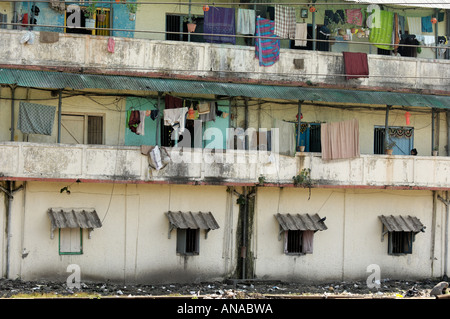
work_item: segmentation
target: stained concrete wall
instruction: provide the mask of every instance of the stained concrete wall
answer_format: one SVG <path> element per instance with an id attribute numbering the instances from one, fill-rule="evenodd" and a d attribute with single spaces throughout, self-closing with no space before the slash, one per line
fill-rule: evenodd
<path id="1" fill-rule="evenodd" d="M 11 278 L 19 277 L 25 280 L 48 279 L 65 281 L 69 274 L 66 270 L 69 264 L 80 265 L 82 281 L 113 281 L 121 283 L 193 282 L 222 279 L 235 276 L 234 271 L 239 259 L 240 242 L 236 242 L 239 219 L 237 197 L 222 186 L 196 186 L 166 185 L 70 184 L 71 195 L 59 191 L 68 184 L 58 183 L 27 182 L 24 190 L 15 196 L 13 211 L 12 235 Z M 443 270 L 443 250 L 444 207 L 440 203 L 433 214 L 433 194 L 429 191 L 409 191 L 314 189 L 308 201 L 308 190 L 303 188 L 287 189 L 259 187 L 256 194 L 255 216 L 253 222 L 253 236 L 248 248 L 252 250 L 254 258 L 251 262 L 257 278 L 294 281 L 365 280 L 369 274 L 365 271 L 369 264 L 380 265 L 382 278 L 402 279 L 440 277 Z M 50 239 L 50 222 L 46 212 L 49 207 L 85 207 L 94 207 L 103 223 L 102 227 L 94 230 L 91 239 L 87 239 L 87 230 L 83 231 L 83 255 L 58 255 L 58 233 Z M 314 236 L 314 253 L 302 256 L 288 256 L 283 253 L 283 242 L 278 240 L 279 226 L 274 216 L 277 212 L 284 213 L 318 214 L 326 219 L 327 230 L 316 232 Z M 209 232 L 206 240 L 202 231 L 200 239 L 200 252 L 198 256 L 183 257 L 176 254 L 176 230 L 168 237 L 168 220 L 164 213 L 169 210 L 178 211 L 211 211 L 221 228 Z M 378 218 L 380 214 L 409 215 L 418 217 L 426 227 L 426 232 L 417 234 L 411 255 L 393 256 L 387 255 L 387 234 L 381 242 L 381 224 Z"/>
<path id="2" fill-rule="evenodd" d="M 264 188 L 259 188 L 257 197 L 256 230 L 254 241 L 256 248 L 255 273 L 259 278 L 272 279 L 280 279 L 290 281 L 317 282 L 318 277 L 322 280 L 359 280 L 365 283 L 366 279 L 372 272 L 368 272 L 367 267 L 373 264 L 379 265 L 381 272 L 381 279 L 392 278 L 404 279 L 437 277 L 441 275 L 443 270 L 443 249 L 444 205 L 438 205 L 435 215 L 436 225 L 433 219 L 433 194 L 429 191 L 394 191 L 313 189 L 309 201 L 307 190 Z M 279 227 L 274 215 L 278 213 L 303 214 L 317 214 L 321 217 L 326 217 L 327 230 L 317 231 L 314 235 L 313 253 L 299 256 L 286 255 L 283 251 L 283 239 L 278 241 Z M 426 227 L 426 231 L 416 235 L 412 254 L 398 256 L 388 255 L 388 234 L 381 241 L 382 225 L 378 215 L 410 215 L 419 218 Z"/>

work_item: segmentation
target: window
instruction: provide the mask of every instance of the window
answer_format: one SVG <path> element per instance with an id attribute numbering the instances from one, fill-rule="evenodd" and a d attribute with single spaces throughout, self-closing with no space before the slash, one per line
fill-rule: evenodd
<path id="1" fill-rule="evenodd" d="M 305 146 L 305 152 L 321 152 L 321 127 L 320 123 L 301 123 L 300 136 L 300 146 Z M 298 140 L 297 136 L 297 132 L 298 123 L 295 124 L 296 134 L 295 132 L 296 144 Z"/>
<path id="2" fill-rule="evenodd" d="M 198 35 L 197 33 L 203 33 L 203 17 L 195 16 L 196 23 L 196 27 L 195 31 L 188 34 L 186 18 L 189 16 L 185 15 L 179 15 L 168 14 L 166 17 L 166 33 L 166 40 L 177 41 L 203 42 L 205 42 L 202 35 Z"/>
<path id="3" fill-rule="evenodd" d="M 313 252 L 313 241 L 314 231 L 306 230 L 308 231 L 296 230 L 286 230 L 285 233 L 285 254 L 304 254 Z"/>
<path id="4" fill-rule="evenodd" d="M 103 124 L 104 120 L 102 115 L 76 114 L 62 114 L 61 121 L 61 143 L 66 144 L 104 144 L 104 126 Z"/>
<path id="5" fill-rule="evenodd" d="M 389 127 L 389 142 L 393 142 L 395 144 L 393 150 L 393 155 L 410 155 L 410 151 L 414 148 L 414 129 L 410 127 Z M 374 154 L 385 154 L 384 148 L 385 130 L 385 126 L 376 126 L 374 129 Z"/>
<path id="6" fill-rule="evenodd" d="M 75 15 L 80 15 L 76 17 L 79 19 L 79 23 L 80 27 L 78 28 L 73 27 L 64 29 L 66 33 L 87 34 L 109 36 L 111 31 L 107 30 L 98 30 L 101 29 L 110 29 L 110 9 L 106 8 L 102 9 L 97 7 L 96 13 L 94 17 L 95 21 L 95 29 L 86 29 L 86 20 L 85 16 L 83 12 L 84 7 L 80 7 L 81 10 L 77 14 L 77 10 L 74 8 L 71 10 L 65 12 L 64 25 L 67 26 L 74 23 L 75 19 Z"/>
<path id="7" fill-rule="evenodd" d="M 59 228 L 59 255 L 76 255 L 83 254 L 82 243 L 82 228 Z"/>
<path id="8" fill-rule="evenodd" d="M 177 228 L 177 253 L 184 255 L 199 255 L 199 236 L 200 232 L 199 229 L 181 229 Z"/>
<path id="9" fill-rule="evenodd" d="M 393 255 L 398 254 L 412 254 L 412 250 L 413 232 L 395 231 L 394 232 L 390 232 L 389 235 L 388 253 Z"/>

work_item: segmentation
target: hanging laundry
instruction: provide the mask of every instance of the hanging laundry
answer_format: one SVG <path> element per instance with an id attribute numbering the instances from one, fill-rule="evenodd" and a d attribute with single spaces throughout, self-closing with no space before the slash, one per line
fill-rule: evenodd
<path id="1" fill-rule="evenodd" d="M 422 17 L 421 20 L 421 30 L 422 32 L 426 32 L 428 33 L 433 32 L 433 29 L 431 20 L 431 16 L 426 16 L 428 17 Z"/>
<path id="2" fill-rule="evenodd" d="M 184 107 L 183 106 L 183 99 L 178 98 L 167 94 L 165 96 L 165 109 L 180 108 Z"/>
<path id="3" fill-rule="evenodd" d="M 51 135 L 52 133 L 53 124 L 55 119 L 55 113 L 56 107 L 52 106 L 43 105 L 24 102 L 20 102 L 19 111 L 19 116 L 18 120 L 17 127 L 23 133 L 30 134 L 34 134 Z"/>
<path id="4" fill-rule="evenodd" d="M 291 39 L 295 39 L 295 29 L 296 23 L 295 8 L 281 5 L 276 5 L 275 8 L 274 30 L 274 34 L 279 36 L 282 38 Z"/>
<path id="5" fill-rule="evenodd" d="M 325 123 L 321 124 L 321 143 L 322 159 L 325 160 L 342 159 L 360 157 L 359 142 L 359 125 L 357 119 L 347 121 L 331 123 Z"/>
<path id="6" fill-rule="evenodd" d="M 128 123 L 128 127 L 132 132 L 137 133 L 137 128 L 140 122 L 140 112 L 136 110 L 131 110 L 130 110 L 128 115 L 127 113 Z"/>
<path id="7" fill-rule="evenodd" d="M 379 23 L 376 23 L 376 27 L 371 28 L 369 38 L 369 42 L 373 43 L 375 47 L 386 50 L 392 50 L 393 48 L 392 44 L 392 40 L 394 21 L 394 14 L 395 13 L 383 10 L 379 10 L 379 15 L 380 19 Z"/>
<path id="8" fill-rule="evenodd" d="M 278 131 L 272 130 L 273 139 L 278 142 L 278 148 L 279 154 L 291 156 L 295 156 L 296 150 L 296 145 L 295 134 L 296 136 L 295 127 L 295 123 L 292 123 L 276 119 L 274 119 L 273 128 L 278 129 Z"/>
<path id="9" fill-rule="evenodd" d="M 419 17 L 407 17 L 408 29 L 409 36 L 410 35 L 418 35 L 422 34 L 421 18 Z"/>
<path id="10" fill-rule="evenodd" d="M 115 49 L 115 41 L 113 37 L 111 37 L 108 39 L 108 43 L 107 48 L 108 52 L 113 53 L 114 53 Z"/>
<path id="11" fill-rule="evenodd" d="M 146 111 L 139 111 L 139 115 L 140 121 L 136 129 L 136 134 L 141 135 L 145 135 L 145 123 Z"/>
<path id="12" fill-rule="evenodd" d="M 205 41 L 211 43 L 228 43 L 235 44 L 236 40 L 235 37 L 236 33 L 235 24 L 235 8 L 210 7 L 210 9 L 204 13 L 204 33 L 213 35 L 204 35 Z"/>
<path id="13" fill-rule="evenodd" d="M 343 56 L 345 73 L 347 80 L 355 78 L 368 78 L 369 74 L 369 69 L 367 55 L 366 53 L 348 52 L 343 52 Z"/>
<path id="14" fill-rule="evenodd" d="M 215 121 L 216 117 L 217 103 L 215 102 L 209 102 L 209 112 L 205 114 L 200 114 L 199 112 L 199 120 L 201 120 L 203 122 L 211 121 Z"/>
<path id="15" fill-rule="evenodd" d="M 423 40 L 424 45 L 429 46 L 434 46 L 436 44 L 436 40 L 435 36 L 433 36 L 425 35 Z"/>
<path id="16" fill-rule="evenodd" d="M 208 102 L 200 102 L 197 107 L 198 113 L 199 115 L 208 114 L 210 111 L 210 103 Z"/>
<path id="17" fill-rule="evenodd" d="M 158 117 L 159 111 L 160 110 L 151 110 L 150 115 L 151 119 L 154 120 Z"/>
<path id="18" fill-rule="evenodd" d="M 306 46 L 307 44 L 307 40 L 306 42 L 307 36 L 307 23 L 298 23 L 296 24 L 295 35 L 295 46 Z"/>
<path id="19" fill-rule="evenodd" d="M 255 10 L 249 9 L 244 9 L 238 8 L 236 32 L 240 34 L 248 35 L 252 35 L 255 34 L 255 23 L 256 19 Z"/>
<path id="20" fill-rule="evenodd" d="M 186 113 L 188 112 L 188 108 L 187 107 L 183 107 L 181 108 L 169 109 L 165 109 L 164 112 L 164 125 L 166 126 L 179 127 L 179 132 L 183 134 L 185 127 Z"/>
<path id="21" fill-rule="evenodd" d="M 313 253 L 313 247 L 314 231 L 310 230 L 304 230 L 306 231 L 302 231 L 302 253 Z"/>
<path id="22" fill-rule="evenodd" d="M 256 34 L 257 38 L 255 42 L 255 58 L 259 58 L 259 66 L 270 66 L 279 60 L 280 46 L 280 39 L 277 38 L 274 33 L 274 21 L 257 17 L 256 26 Z"/>
<path id="23" fill-rule="evenodd" d="M 358 26 L 362 26 L 363 18 L 361 9 L 346 9 L 347 23 Z"/>

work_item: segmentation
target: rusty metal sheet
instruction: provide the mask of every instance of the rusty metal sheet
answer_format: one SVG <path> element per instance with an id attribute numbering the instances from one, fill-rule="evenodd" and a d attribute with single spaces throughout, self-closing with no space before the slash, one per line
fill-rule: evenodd
<path id="1" fill-rule="evenodd" d="M 52 230 L 59 228 L 86 228 L 91 229 L 103 227 L 95 209 L 89 208 L 49 208 L 47 213 L 51 222 L 51 226 Z"/>
<path id="2" fill-rule="evenodd" d="M 201 229 L 214 230 L 219 228 L 219 226 L 211 212 L 203 213 L 205 212 L 174 212 L 170 211 L 165 213 L 168 218 L 171 225 L 176 228 L 185 229 Z"/>
<path id="3" fill-rule="evenodd" d="M 288 86 L 231 83 L 221 82 L 168 79 L 112 75 L 101 75 L 68 73 L 45 71 L 10 69 L 2 68 L 0 72 L 0 84 L 15 84 L 21 87 L 50 88 L 59 89 L 106 89 L 128 91 L 176 92 L 183 94 L 208 94 L 233 97 L 242 96 L 242 97 L 327 102 L 375 105 L 391 105 L 450 109 L 450 96 L 378 91 L 335 89 Z"/>
<path id="4" fill-rule="evenodd" d="M 303 230 L 301 231 L 310 230 L 315 231 L 320 230 L 324 230 L 328 229 L 324 222 L 325 218 L 321 218 L 318 214 L 311 215 L 307 214 L 283 214 L 278 213 L 275 216 L 283 230 Z"/>
<path id="5" fill-rule="evenodd" d="M 417 217 L 412 216 L 408 215 L 403 216 L 397 215 L 399 216 L 387 215 L 378 216 L 388 232 L 399 231 L 409 232 L 413 232 L 418 233 L 416 232 L 424 231 L 425 227 Z"/>

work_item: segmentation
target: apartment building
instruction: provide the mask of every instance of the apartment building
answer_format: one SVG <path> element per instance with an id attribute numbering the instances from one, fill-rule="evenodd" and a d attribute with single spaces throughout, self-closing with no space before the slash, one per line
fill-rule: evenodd
<path id="1" fill-rule="evenodd" d="M 261 2 L 218 1 L 213 4 L 139 1 L 135 14 L 130 1 L 96 1 L 2 2 L 0 37 L 0 226 L 4 233 L 0 239 L 2 276 L 7 278 L 67 280 L 72 265 L 78 265 L 82 280 L 107 280 L 129 283 L 189 282 L 226 279 L 271 279 L 293 281 L 366 280 L 376 265 L 381 278 L 416 279 L 447 276 L 450 169 L 450 112 L 449 81 L 450 67 L 447 42 L 450 4 L 433 3 L 398 6 L 387 1 L 314 3 L 296 0 L 290 5 L 279 1 Z M 88 25 L 90 3 L 95 26 Z M 192 19 L 197 23 L 195 31 L 187 30 Z"/>

